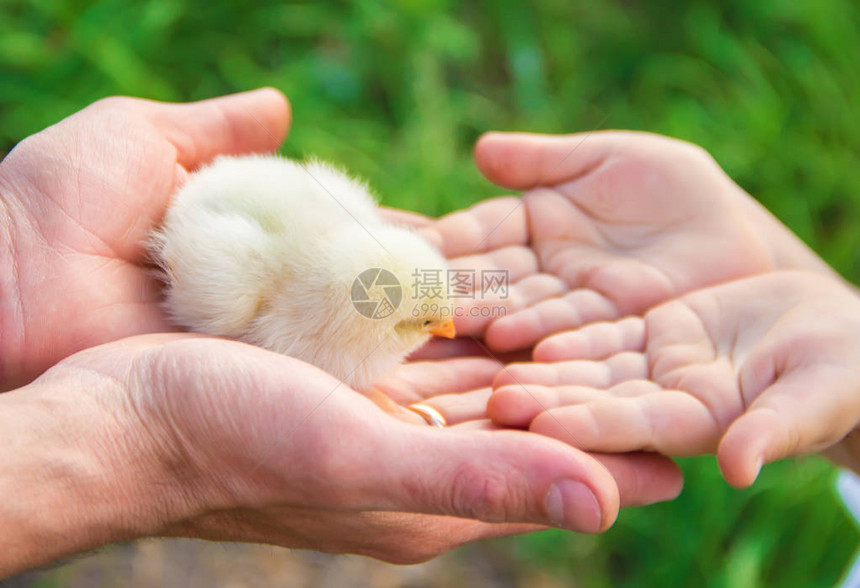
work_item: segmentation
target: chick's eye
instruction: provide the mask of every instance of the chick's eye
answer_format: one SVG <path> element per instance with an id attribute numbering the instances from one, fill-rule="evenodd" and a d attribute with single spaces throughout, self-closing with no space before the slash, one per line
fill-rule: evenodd
<path id="1" fill-rule="evenodd" d="M 423 322 L 423 326 L 428 326 L 432 323 L 431 322 L 430 320 L 426 320 Z"/>

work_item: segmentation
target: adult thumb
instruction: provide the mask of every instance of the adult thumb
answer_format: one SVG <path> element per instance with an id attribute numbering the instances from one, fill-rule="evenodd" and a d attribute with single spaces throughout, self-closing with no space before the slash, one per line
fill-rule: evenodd
<path id="1" fill-rule="evenodd" d="M 164 134 L 176 148 L 179 163 L 187 169 L 192 169 L 211 160 L 218 155 L 269 152 L 276 150 L 286 136 L 291 119 L 290 104 L 281 92 L 271 87 L 189 103 L 176 104 L 141 101 L 148 117 Z"/>
<path id="2" fill-rule="evenodd" d="M 618 488 L 610 472 L 594 458 L 561 442 L 529 433 L 514 431 L 471 431 L 441 430 L 403 425 L 410 430 L 400 442 L 384 442 L 375 452 L 375 470 L 373 476 L 373 501 L 378 509 L 453 516 L 491 522 L 524 522 L 551 525 L 588 533 L 603 531 L 615 521 L 619 507 Z"/>

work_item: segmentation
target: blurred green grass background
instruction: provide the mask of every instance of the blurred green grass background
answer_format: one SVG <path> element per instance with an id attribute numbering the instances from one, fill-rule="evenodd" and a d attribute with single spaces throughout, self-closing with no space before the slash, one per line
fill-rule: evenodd
<path id="1" fill-rule="evenodd" d="M 166 0 L 0 0 L 0 155 L 17 141 L 106 95 L 123 94 L 163 100 L 192 100 L 269 84 L 282 89 L 291 99 L 295 124 L 283 152 L 293 155 L 313 154 L 339 162 L 368 179 L 386 203 L 437 215 L 502 192 L 481 179 L 471 163 L 471 146 L 479 134 L 490 129 L 569 132 L 602 127 L 642 129 L 686 139 L 706 147 L 737 182 L 755 196 L 850 280 L 860 282 L 860 116 L 860 6 L 851 0 L 703 1 L 511 1 L 378 0 L 314 3 Z M 615 527 L 599 538 L 552 532 L 498 543 L 520 566 L 539 568 L 583 585 L 830 586 L 839 579 L 858 546 L 858 532 L 832 493 L 833 469 L 816 459 L 770 465 L 755 488 L 736 492 L 723 483 L 712 458 L 683 460 L 687 483 L 682 497 L 673 503 L 624 512 Z"/>

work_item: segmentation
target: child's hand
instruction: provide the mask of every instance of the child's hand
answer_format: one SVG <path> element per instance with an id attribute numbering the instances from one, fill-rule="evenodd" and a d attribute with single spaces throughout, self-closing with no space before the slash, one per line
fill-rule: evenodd
<path id="1" fill-rule="evenodd" d="M 860 420 L 860 298 L 841 282 L 816 274 L 803 272 L 775 272 L 699 291 L 657 307 L 644 315 L 608 323 L 598 323 L 548 338 L 535 347 L 534 357 L 543 364 L 514 364 L 498 375 L 488 409 L 492 419 L 502 425 L 527 426 L 533 431 L 563 440 L 587 451 L 608 452 L 651 450 L 675 456 L 716 452 L 725 478 L 735 486 L 747 486 L 755 480 L 762 464 L 789 456 L 830 449 L 832 454 L 850 454 L 850 435 Z"/>
<path id="2" fill-rule="evenodd" d="M 462 312 L 457 319 L 457 334 L 483 337 L 487 346 L 496 353 L 527 349 L 547 336 L 596 321 L 614 320 L 629 314 L 640 314 L 655 306 L 698 289 L 774 270 L 800 269 L 833 275 L 830 269 L 796 237 L 731 180 L 705 151 L 688 143 L 647 133 L 609 131 L 561 136 L 493 132 L 481 138 L 475 149 L 475 161 L 486 178 L 509 189 L 526 190 L 522 199 L 502 198 L 485 201 L 466 211 L 455 212 L 425 227 L 450 259 L 451 268 L 503 269 L 509 272 L 510 288 L 501 299 L 478 286 L 479 296 L 459 299 Z M 505 312 L 472 312 L 472 306 L 491 307 Z"/>

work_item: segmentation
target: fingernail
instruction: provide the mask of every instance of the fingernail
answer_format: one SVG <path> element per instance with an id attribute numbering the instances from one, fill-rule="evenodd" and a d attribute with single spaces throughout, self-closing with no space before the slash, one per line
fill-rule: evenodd
<path id="1" fill-rule="evenodd" d="M 579 482 L 571 480 L 562 480 L 551 485 L 545 496 L 545 507 L 550 523 L 555 526 L 588 533 L 594 533 L 599 532 L 602 526 L 602 512 L 594 494 L 587 486 Z"/>
<path id="2" fill-rule="evenodd" d="M 755 469 L 754 471 L 753 482 L 757 479 L 759 475 L 764 464 L 764 456 L 760 455 L 757 459 L 755 463 Z"/>

